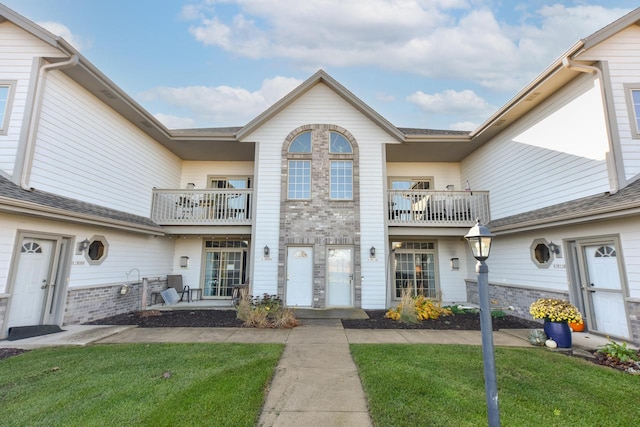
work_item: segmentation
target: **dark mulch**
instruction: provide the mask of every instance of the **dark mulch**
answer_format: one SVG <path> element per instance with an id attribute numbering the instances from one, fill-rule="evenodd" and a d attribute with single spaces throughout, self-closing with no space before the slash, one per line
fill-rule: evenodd
<path id="1" fill-rule="evenodd" d="M 138 312 L 118 315 L 86 323 L 92 325 L 134 325 L 145 328 L 172 327 L 242 327 L 243 322 L 236 318 L 236 310 L 196 310 L 192 311 L 188 310 L 164 311 L 150 310 L 152 311 Z"/>
<path id="2" fill-rule="evenodd" d="M 343 327 L 349 329 L 420 329 L 443 330 L 481 330 L 480 323 L 480 316 L 476 313 L 464 313 L 448 316 L 442 316 L 437 319 L 431 319 L 412 324 L 400 322 L 385 318 L 386 310 L 365 310 L 370 319 L 342 319 Z M 503 317 L 492 318 L 492 322 L 493 330 L 506 329 L 520 329 L 541 328 L 542 324 L 529 320 L 519 318 L 514 316 L 507 315 Z"/>
<path id="3" fill-rule="evenodd" d="M 28 350 L 16 348 L 0 348 L 0 360 L 19 355 L 28 351 L 30 350 Z"/>

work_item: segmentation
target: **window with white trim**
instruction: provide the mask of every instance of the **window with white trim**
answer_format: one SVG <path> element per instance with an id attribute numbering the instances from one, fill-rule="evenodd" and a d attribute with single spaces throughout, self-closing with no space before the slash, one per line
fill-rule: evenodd
<path id="1" fill-rule="evenodd" d="M 288 163 L 288 199 L 310 199 L 311 195 L 310 193 L 311 183 L 311 160 L 290 160 Z"/>
<path id="2" fill-rule="evenodd" d="M 331 160 L 330 183 L 330 198 L 333 200 L 353 200 L 353 163 L 349 160 Z"/>
<path id="3" fill-rule="evenodd" d="M 13 98 L 13 89 L 16 82 L 0 81 L 0 135 L 6 135 L 8 131 L 9 121 Z"/>
<path id="4" fill-rule="evenodd" d="M 627 106 L 630 124 L 630 132 L 633 139 L 640 139 L 640 83 L 638 84 L 625 84 L 624 87 Z"/>

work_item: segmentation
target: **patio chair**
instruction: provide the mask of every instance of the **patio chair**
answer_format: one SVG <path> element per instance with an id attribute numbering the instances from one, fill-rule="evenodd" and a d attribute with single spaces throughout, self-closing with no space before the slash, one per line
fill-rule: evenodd
<path id="1" fill-rule="evenodd" d="M 179 301 L 182 301 L 186 293 L 187 298 L 187 302 L 191 301 L 190 289 L 189 286 L 183 285 L 183 279 L 182 275 L 167 275 L 167 288 L 175 288 L 176 293 L 180 295 Z"/>

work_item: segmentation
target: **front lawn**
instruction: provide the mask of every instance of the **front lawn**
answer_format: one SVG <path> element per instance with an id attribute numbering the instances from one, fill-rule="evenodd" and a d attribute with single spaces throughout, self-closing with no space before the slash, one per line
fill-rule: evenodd
<path id="1" fill-rule="evenodd" d="M 486 404 L 483 371 L 482 350 L 480 346 L 446 345 L 350 345 L 367 396 L 371 415 L 376 426 L 412 426 L 423 425 L 446 426 L 476 426 L 487 425 Z M 540 348 L 499 348 L 495 351 L 501 420 L 503 426 L 626 426 L 637 425 L 640 414 L 640 377 Z"/>
<path id="2" fill-rule="evenodd" d="M 2 426 L 130 426 L 216 425 L 235 426 L 253 426 L 257 424 L 266 391 L 284 346 L 279 344 L 224 344 L 137 344 L 39 349 L 0 361 L 0 416 Z"/>

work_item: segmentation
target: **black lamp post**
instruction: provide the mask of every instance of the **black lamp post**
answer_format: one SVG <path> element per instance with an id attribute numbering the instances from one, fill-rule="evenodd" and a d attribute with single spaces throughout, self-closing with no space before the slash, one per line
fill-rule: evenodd
<path id="1" fill-rule="evenodd" d="M 484 227 L 478 220 L 476 225 L 470 229 L 465 237 L 468 242 L 474 257 L 478 261 L 476 267 L 480 307 L 480 316 L 484 367 L 485 385 L 489 427 L 500 427 L 500 420 L 494 351 L 491 313 L 489 297 L 488 280 L 488 268 L 485 261 L 489 256 L 493 235 L 488 228 Z"/>

